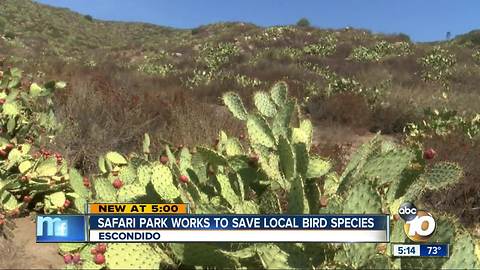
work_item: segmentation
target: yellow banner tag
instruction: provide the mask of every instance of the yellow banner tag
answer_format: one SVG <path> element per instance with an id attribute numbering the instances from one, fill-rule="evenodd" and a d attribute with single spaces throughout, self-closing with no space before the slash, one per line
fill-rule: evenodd
<path id="1" fill-rule="evenodd" d="M 89 213 L 94 214 L 188 214 L 188 204 L 147 204 L 113 203 L 94 203 L 89 205 Z"/>

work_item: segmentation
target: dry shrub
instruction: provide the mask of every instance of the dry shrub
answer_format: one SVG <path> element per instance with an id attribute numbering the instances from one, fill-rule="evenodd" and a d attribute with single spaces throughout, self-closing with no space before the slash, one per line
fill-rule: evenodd
<path id="1" fill-rule="evenodd" d="M 313 119 L 322 121 L 326 120 L 346 125 L 357 128 L 364 127 L 368 127 L 371 125 L 372 117 L 371 112 L 366 101 L 363 97 L 350 93 L 340 93 L 324 99 L 316 98 L 311 101 L 309 105 L 309 112 Z"/>
<path id="2" fill-rule="evenodd" d="M 242 132 L 242 123 L 238 120 L 234 119 L 225 107 L 199 102 L 193 97 L 184 93 L 178 92 L 175 96 L 173 105 L 170 112 L 170 117 L 164 131 L 158 133 L 176 145 L 181 144 L 192 147 L 196 145 L 213 144 L 218 135 L 220 130 L 224 130 L 229 136 L 239 136 Z"/>
<path id="3" fill-rule="evenodd" d="M 240 123 L 236 121 L 221 107 L 217 105 L 207 105 L 207 101 L 212 103 L 212 95 L 220 93 L 220 87 L 214 87 L 203 96 L 200 88 L 193 91 L 180 87 L 175 80 L 163 80 L 142 76 L 135 73 L 101 67 L 88 71 L 80 72 L 70 77 L 68 90 L 56 96 L 56 111 L 60 121 L 64 123 L 64 129 L 57 137 L 55 147 L 66 155 L 74 164 L 78 168 L 88 173 L 95 170 L 98 156 L 112 150 L 126 153 L 139 150 L 144 133 L 149 133 L 153 142 L 152 151 L 157 153 L 162 150 L 164 141 L 170 141 L 175 144 L 194 145 L 212 143 L 218 135 L 220 129 L 224 129 L 230 134 L 238 136 L 241 132 Z"/>

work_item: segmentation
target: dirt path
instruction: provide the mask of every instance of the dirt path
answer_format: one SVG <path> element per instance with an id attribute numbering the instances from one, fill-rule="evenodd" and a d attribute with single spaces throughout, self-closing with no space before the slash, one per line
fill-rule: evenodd
<path id="1" fill-rule="evenodd" d="M 28 217 L 23 218 L 19 218 L 14 221 L 16 227 L 13 231 L 14 235 L 13 239 L 6 240 L 2 239 L 0 241 L 0 269 L 63 269 L 64 265 L 62 257 L 58 255 L 57 244 L 36 244 L 35 233 L 35 223 Z"/>

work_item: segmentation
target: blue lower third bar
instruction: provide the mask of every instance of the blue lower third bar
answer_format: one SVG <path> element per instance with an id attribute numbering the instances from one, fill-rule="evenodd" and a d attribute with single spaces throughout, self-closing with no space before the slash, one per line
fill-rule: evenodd
<path id="1" fill-rule="evenodd" d="M 420 247 L 420 256 L 423 257 L 448 257 L 449 255 L 449 245 L 447 244 L 421 244 Z"/>
<path id="2" fill-rule="evenodd" d="M 81 215 L 38 215 L 36 221 L 36 242 L 39 243 L 68 242 L 84 242 L 87 240 L 86 235 L 86 217 Z"/>

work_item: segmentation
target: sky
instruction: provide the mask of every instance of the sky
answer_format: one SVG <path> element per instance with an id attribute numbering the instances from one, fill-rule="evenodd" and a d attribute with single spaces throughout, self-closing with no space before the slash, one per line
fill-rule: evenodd
<path id="1" fill-rule="evenodd" d="M 362 28 L 381 33 L 404 33 L 410 36 L 412 40 L 419 42 L 445 40 L 447 32 L 451 32 L 452 37 L 480 28 L 480 1 L 472 0 L 324 0 L 171 0 L 37 0 L 37 2 L 60 7 L 66 7 L 82 14 L 87 14 L 97 19 L 107 20 L 144 22 L 179 28 L 194 28 L 198 26 L 218 22 L 237 21 L 253 23 L 260 26 L 286 25 L 295 23 L 302 17 L 307 18 L 313 26 L 324 28 L 343 28 L 348 26 L 356 28 Z"/>

